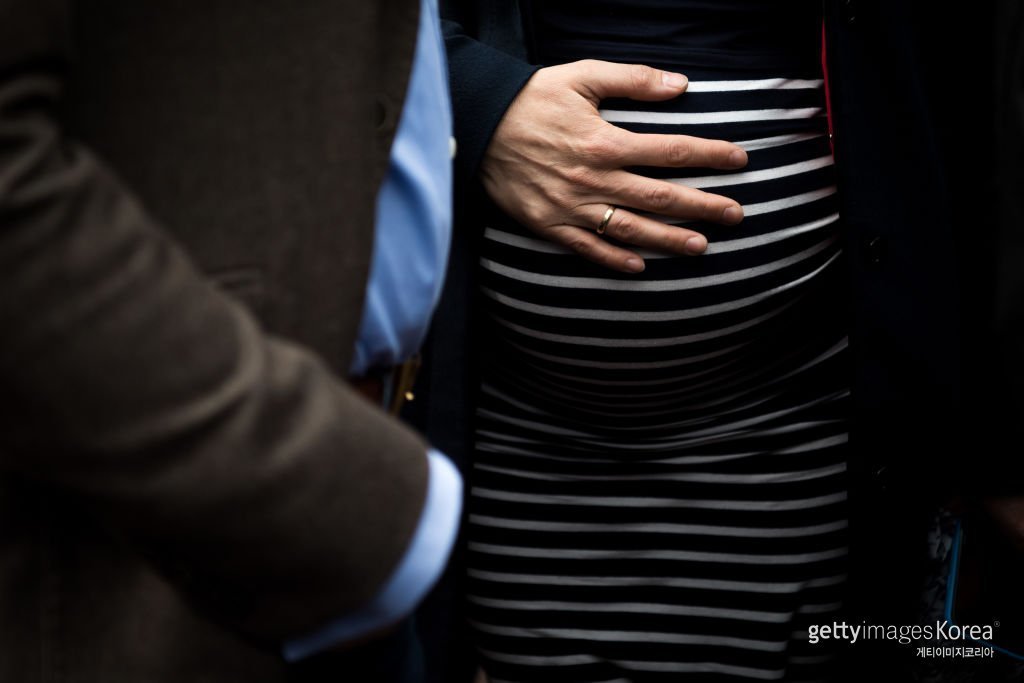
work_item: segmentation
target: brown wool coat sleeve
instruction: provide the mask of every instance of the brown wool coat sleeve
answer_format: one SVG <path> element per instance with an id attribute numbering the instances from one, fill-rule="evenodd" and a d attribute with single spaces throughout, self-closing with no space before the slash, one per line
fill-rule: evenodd
<path id="1" fill-rule="evenodd" d="M 153 562 L 201 610 L 255 638 L 271 642 L 305 633 L 365 602 L 385 580 L 404 551 L 420 513 L 426 486 L 425 446 L 417 436 L 358 396 L 309 350 L 264 332 L 249 312 L 210 284 L 186 253 L 132 193 L 130 178 L 121 179 L 63 126 L 61 114 L 70 60 L 68 3 L 56 0 L 0 0 L 0 435 L 0 466 L 64 492 Z"/>

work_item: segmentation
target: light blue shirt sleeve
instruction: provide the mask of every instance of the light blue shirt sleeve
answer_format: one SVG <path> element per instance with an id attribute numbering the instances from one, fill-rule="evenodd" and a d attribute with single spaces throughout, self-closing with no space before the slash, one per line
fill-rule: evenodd
<path id="1" fill-rule="evenodd" d="M 394 366 L 410 357 L 422 343 L 442 289 L 451 239 L 452 203 L 452 119 L 446 60 L 436 0 L 422 0 L 416 52 L 405 101 L 391 152 L 391 163 L 377 198 L 376 230 L 366 297 L 350 373 L 358 377 L 373 369 Z"/>
<path id="2" fill-rule="evenodd" d="M 442 289 L 451 237 L 451 114 L 444 49 L 436 0 L 422 0 L 415 58 L 402 114 L 391 152 L 390 167 L 378 195 L 375 240 L 363 315 L 350 372 L 361 376 L 371 369 L 396 365 L 419 350 Z M 443 572 L 459 529 L 462 500 L 462 480 L 455 466 L 438 451 L 428 453 L 429 466 L 428 490 L 418 526 L 401 561 L 372 602 L 315 632 L 285 643 L 284 657 L 291 662 L 392 625 L 413 611 Z"/>
<path id="3" fill-rule="evenodd" d="M 297 661 L 333 646 L 394 624 L 413 611 L 417 604 L 424 598 L 444 569 L 453 546 L 461 514 L 462 496 L 462 480 L 454 465 L 439 452 L 432 451 L 428 454 L 429 464 L 428 488 L 423 512 L 411 542 L 402 560 L 376 597 L 361 609 L 343 617 L 312 634 L 288 642 L 282 650 L 286 661 Z"/>

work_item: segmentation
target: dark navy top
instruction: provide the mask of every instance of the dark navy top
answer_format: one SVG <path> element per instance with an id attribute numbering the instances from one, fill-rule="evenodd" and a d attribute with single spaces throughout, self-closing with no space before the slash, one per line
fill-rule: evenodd
<path id="1" fill-rule="evenodd" d="M 746 73 L 804 70 L 820 78 L 820 59 L 822 8 L 820 0 L 671 0 L 594 0 L 584 3 L 567 0 L 546 0 L 531 4 L 532 31 L 540 62 L 549 65 L 590 58 L 612 61 L 638 61 L 661 68 L 741 69 Z M 702 77 L 703 72 L 690 77 Z"/>

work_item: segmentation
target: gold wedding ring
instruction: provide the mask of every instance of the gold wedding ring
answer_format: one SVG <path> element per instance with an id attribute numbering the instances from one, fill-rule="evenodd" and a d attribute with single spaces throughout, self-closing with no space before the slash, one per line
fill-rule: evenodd
<path id="1" fill-rule="evenodd" d="M 596 231 L 598 235 L 604 234 L 609 223 L 612 217 L 615 212 L 617 207 L 613 205 L 609 205 L 609 207 L 606 211 Z"/>

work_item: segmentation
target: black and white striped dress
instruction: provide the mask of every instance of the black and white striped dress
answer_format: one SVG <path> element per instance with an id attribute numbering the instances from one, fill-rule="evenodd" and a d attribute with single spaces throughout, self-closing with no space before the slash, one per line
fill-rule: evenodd
<path id="1" fill-rule="evenodd" d="M 491 328 L 478 413 L 476 460 L 472 474 L 468 536 L 470 613 L 485 668 L 494 682 L 820 680 L 828 678 L 828 651 L 807 642 L 806 625 L 833 622 L 839 609 L 846 564 L 846 451 L 849 409 L 842 253 L 819 54 L 820 6 L 816 0 L 547 2 L 533 12 L 545 64 L 595 57 L 645 63 L 686 73 L 691 83 L 686 94 L 668 103 L 604 102 L 601 114 L 609 121 L 638 132 L 680 133 L 732 140 L 748 150 L 749 166 L 737 172 L 640 168 L 641 172 L 732 197 L 744 205 L 745 219 L 738 227 L 699 225 L 709 241 L 708 253 L 695 258 L 646 253 L 647 270 L 639 275 L 616 275 L 543 240 L 499 216 L 486 226 L 481 266 Z"/>

